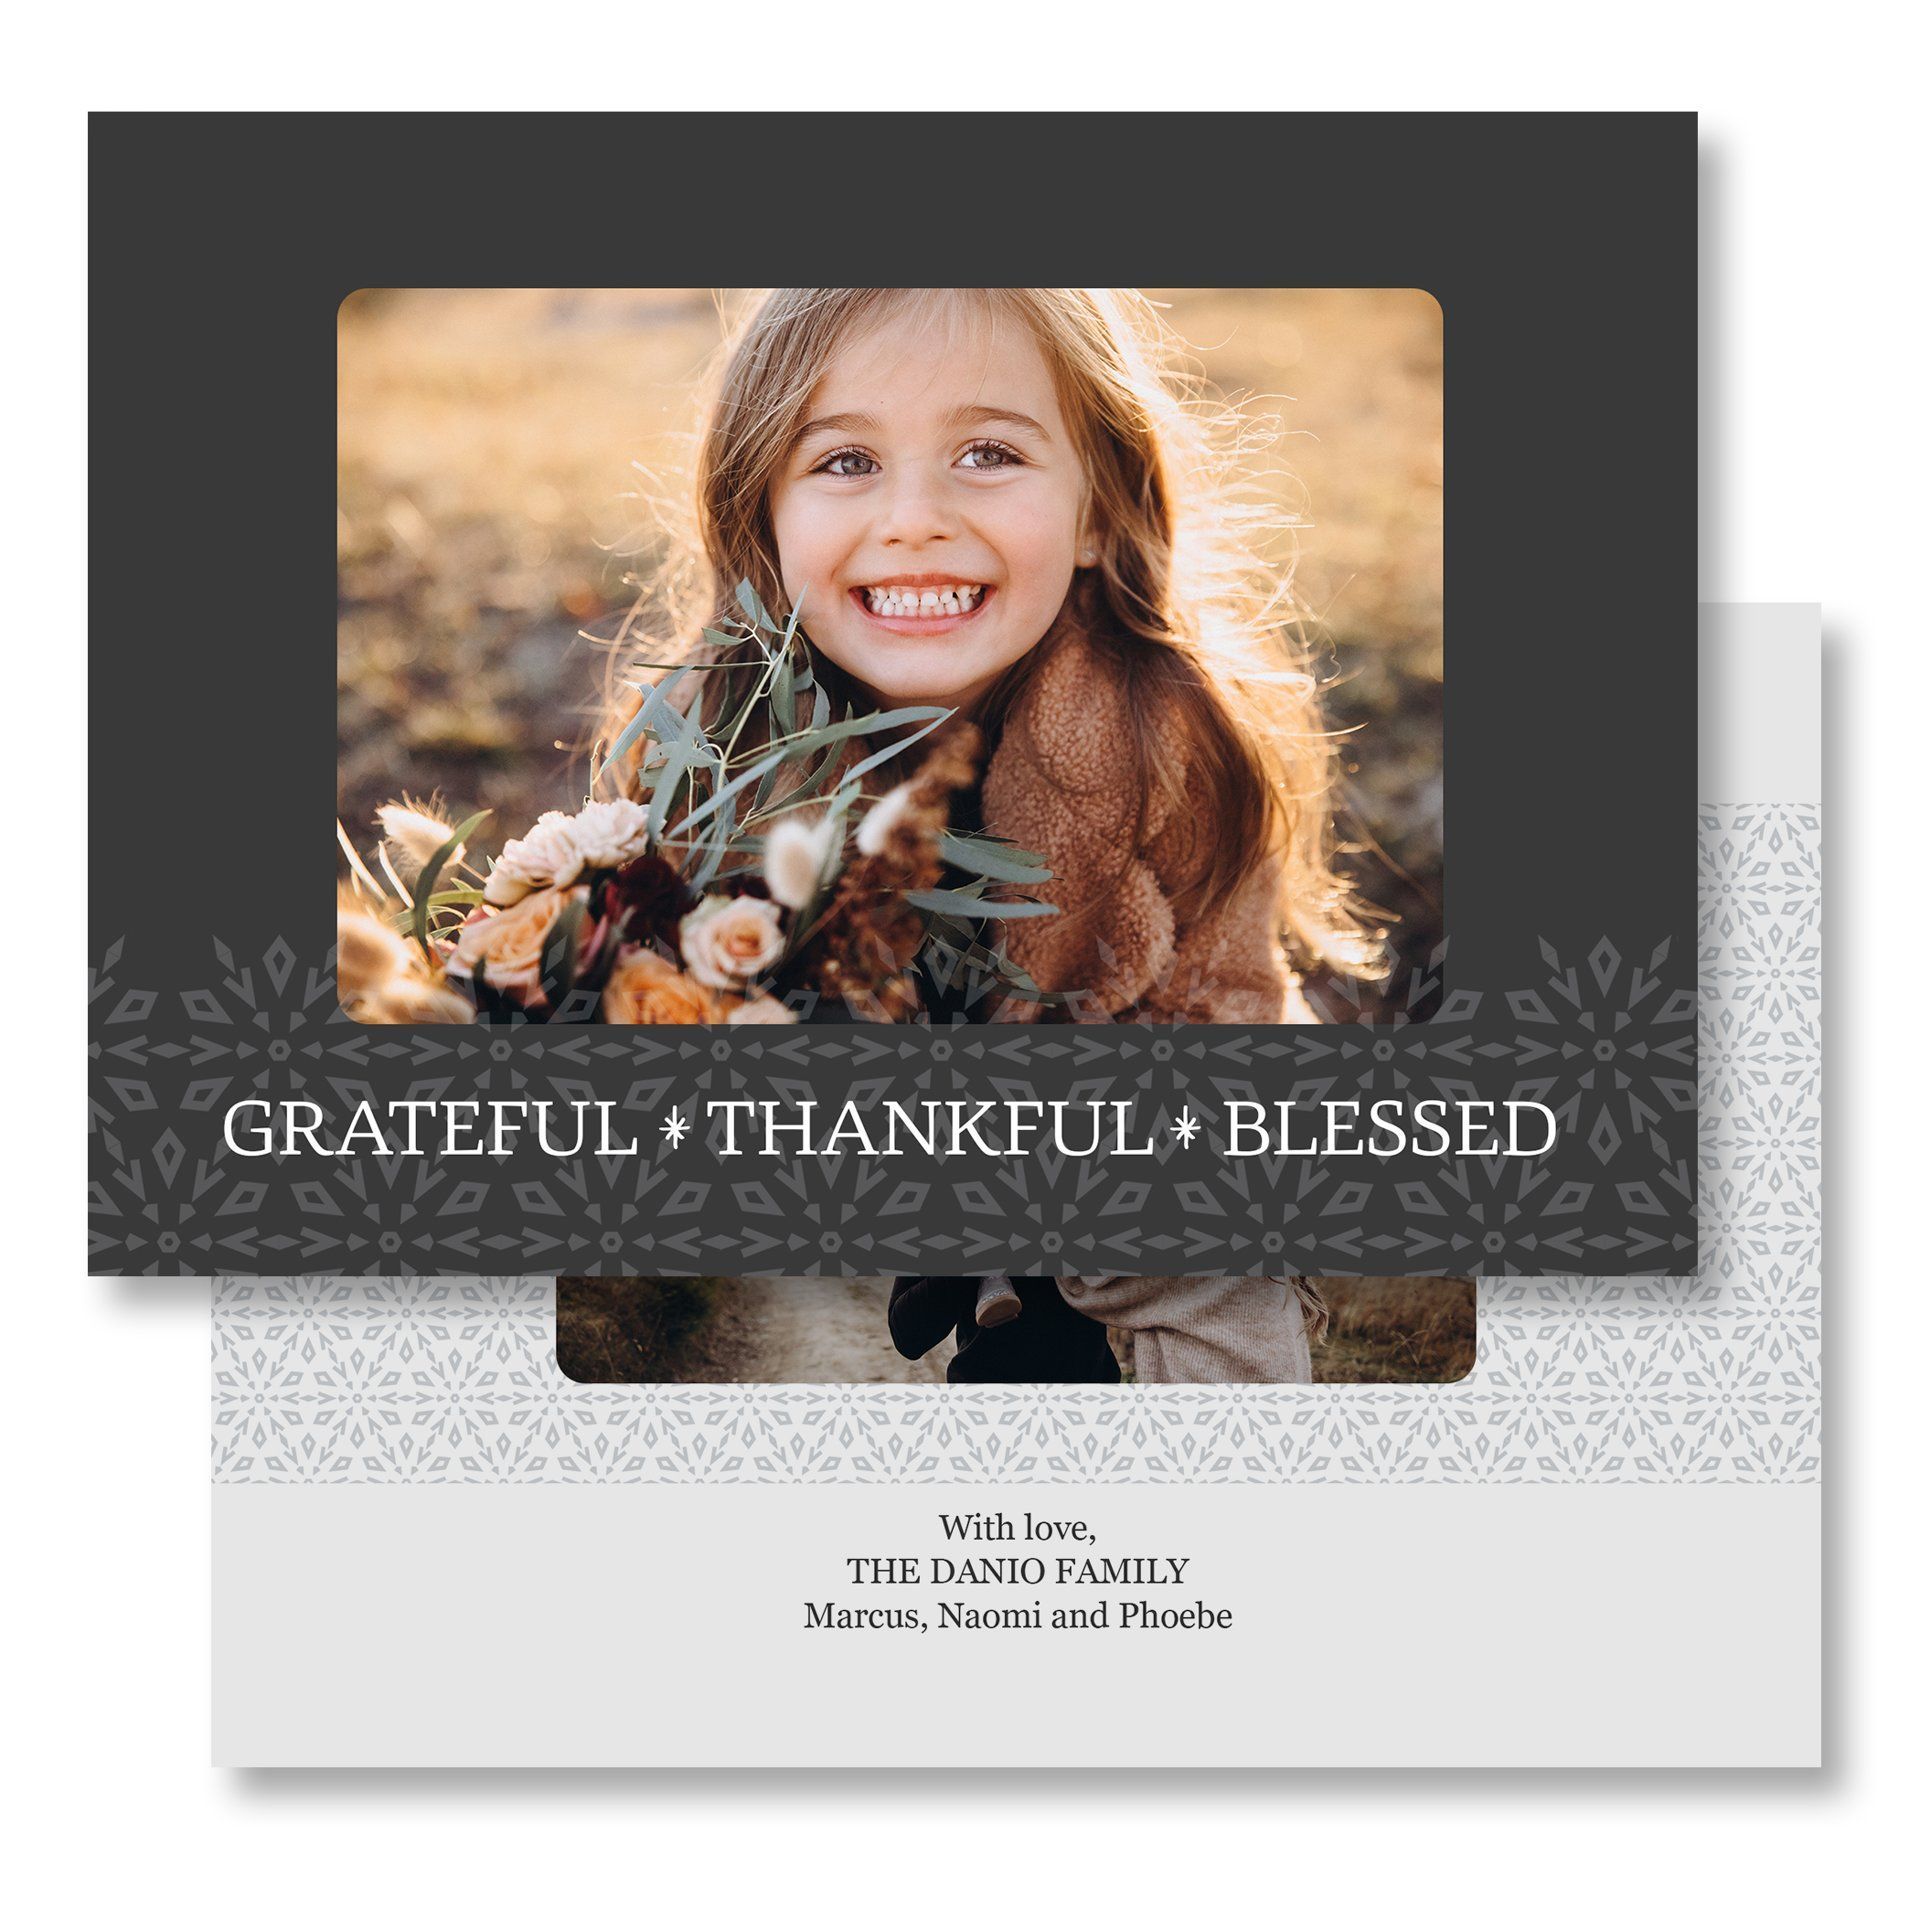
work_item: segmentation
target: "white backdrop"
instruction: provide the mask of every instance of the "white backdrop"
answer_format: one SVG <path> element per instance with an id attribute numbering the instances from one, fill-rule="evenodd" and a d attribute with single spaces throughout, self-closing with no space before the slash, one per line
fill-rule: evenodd
<path id="1" fill-rule="evenodd" d="M 1843 1908 L 1863 1898 L 1912 1799 L 1914 1549 L 1903 1428 L 1913 1360 L 1894 1330 L 1913 1259 L 1902 1233 L 1912 1136 L 1899 998 L 1882 985 L 1912 910 L 1901 896 L 1914 697 L 1911 532 L 1910 63 L 1886 8 L 1626 5 L 1597 14 L 1543 15 L 1536 6 L 1414 5 L 1194 16 L 973 4 L 961 37 L 951 15 L 868 5 L 819 14 L 743 6 L 649 22 L 637 49 L 633 7 L 579 7 L 545 47 L 493 30 L 508 10 L 333 6 L 323 19 L 230 6 L 38 16 L 16 49 L 36 85 L 5 131 L 21 194 L 14 257 L 33 261 L 42 292 L 6 312 L 39 377 L 17 394 L 4 485 L 15 560 L 16 709 L 37 719 L 7 767 L 15 823 L 75 806 L 74 698 L 86 472 L 75 412 L 83 386 L 84 106 L 888 105 L 937 96 L 960 106 L 1225 106 L 1314 108 L 1700 107 L 1704 150 L 1702 599 L 1824 601 L 1828 611 L 1829 1296 L 1829 1715 L 1826 1778 L 1199 1778 L 1184 1782 L 622 1779 L 245 1779 L 209 1770 L 205 1285 L 82 1280 L 77 959 L 54 970 L 66 1018 L 26 1021 L 24 1084 L 57 1090 L 14 1146 L 28 1234 L 9 1279 L 6 1520 L 13 1554 L 0 1611 L 14 1659 L 5 1747 L 12 1883 L 39 1910 L 161 1899 L 211 1914 L 434 1911 L 505 1912 L 605 1896 L 669 1913 L 791 1906 L 827 1889 L 858 1910 L 881 1898 L 932 1913 L 976 1908 L 985 1861 L 999 1886 L 1141 1912 L 1231 1892 L 1348 1912 L 1541 1908 L 1564 1914 L 1738 1906 L 1757 1914 Z M 79 1401 L 116 1407 L 125 1426 L 81 1422 L 57 1465 L 16 1443 Z M 1596 586 L 1632 606 L 1631 518 L 1594 532 Z M 150 450 L 126 450 L 125 509 L 161 477 Z M 1592 430 L 1644 432 L 1651 460 L 1672 423 L 1601 421 Z"/>

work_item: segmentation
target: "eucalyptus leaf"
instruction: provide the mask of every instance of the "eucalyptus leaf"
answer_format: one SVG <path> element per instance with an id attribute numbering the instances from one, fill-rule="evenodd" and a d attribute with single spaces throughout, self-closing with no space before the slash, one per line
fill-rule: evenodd
<path id="1" fill-rule="evenodd" d="M 717 787 L 708 799 L 675 825 L 675 837 L 686 836 L 748 785 L 764 776 L 770 763 L 776 764 L 787 756 L 789 749 L 783 746 Z M 691 840 L 684 840 L 683 844 L 697 844 Z"/>
<path id="2" fill-rule="evenodd" d="M 840 777 L 840 788 L 856 790 L 864 775 L 909 749 L 949 717 L 951 710 L 936 710 L 936 717 L 907 737 L 894 743 L 859 762 Z"/>
<path id="3" fill-rule="evenodd" d="M 1004 881 L 1036 884 L 1052 879 L 1052 872 L 1037 863 L 1032 855 L 999 842 L 947 832 L 942 834 L 940 844 L 941 857 L 950 865 L 965 871 Z"/>
<path id="4" fill-rule="evenodd" d="M 669 696 L 691 669 L 682 664 L 648 687 L 634 716 L 617 737 L 607 755 L 609 764 L 621 760 L 639 738 L 650 731 L 672 744 L 689 739 L 692 731 L 684 717 L 671 705 Z"/>
<path id="5" fill-rule="evenodd" d="M 757 629 L 773 625 L 770 615 L 751 583 L 743 579 L 736 587 L 736 598 L 749 622 Z"/>
<path id="6" fill-rule="evenodd" d="M 732 848 L 736 816 L 735 804 L 731 794 L 723 797 L 714 826 L 704 837 L 704 849 L 689 879 L 689 884 L 695 893 L 703 892 L 717 875 L 724 859 Z"/>
<path id="7" fill-rule="evenodd" d="M 777 762 L 768 768 L 750 809 L 750 813 L 757 815 L 766 809 L 773 799 L 782 765 Z"/>
<path id="8" fill-rule="evenodd" d="M 952 711 L 944 708 L 907 708 L 844 719 L 825 728 L 791 736 L 718 788 L 713 796 L 678 825 L 677 832 L 685 833 L 715 811 L 723 799 L 766 775 L 769 768 L 804 751 L 809 752 L 836 739 L 850 738 L 926 720 L 935 725 Z M 900 751 L 930 729 L 930 724 L 897 746 Z M 869 764 L 892 756 L 890 749 Z"/>
<path id="9" fill-rule="evenodd" d="M 720 687 L 719 697 L 705 723 L 710 737 L 725 738 L 753 702 L 756 684 L 737 679 Z"/>
<path id="10" fill-rule="evenodd" d="M 673 660 L 653 660 L 632 656 L 622 664 L 641 668 L 663 670 L 683 670 L 689 673 L 705 673 L 729 671 L 745 668 L 760 668 L 762 662 L 744 659 L 705 662 Z M 732 648 L 740 646 L 739 636 L 730 636 L 706 630 L 703 637 Z"/>
<path id="11" fill-rule="evenodd" d="M 821 726 L 811 727 L 782 744 L 791 750 L 811 752 L 839 740 L 864 737 L 870 734 L 930 720 L 935 722 L 950 717 L 954 709 L 923 706 L 879 711 L 849 717 Z"/>
<path id="12" fill-rule="evenodd" d="M 1031 869 L 1040 869 L 1046 865 L 1046 856 L 1007 840 L 976 834 L 963 836 L 972 844 L 978 844 L 984 840 L 988 841 L 1002 857 Z"/>
<path id="13" fill-rule="evenodd" d="M 1053 994 L 1044 995 L 1028 971 L 997 950 L 992 950 L 996 971 L 1012 984 L 1037 997 L 1044 997 L 1055 1003 L 1064 1003 L 1064 996 Z"/>
<path id="14" fill-rule="evenodd" d="M 962 919 L 989 920 L 1041 917 L 1056 914 L 1058 910 L 1053 904 L 1033 901 L 994 901 L 968 893 L 949 890 L 915 891 L 906 892 L 905 898 L 914 906 Z"/>
<path id="15" fill-rule="evenodd" d="M 843 739 L 835 743 L 820 762 L 788 796 L 779 811 L 784 811 L 800 803 L 810 800 L 821 792 L 844 756 L 848 743 Z"/>
<path id="16" fill-rule="evenodd" d="M 692 751 L 691 742 L 676 742 L 669 750 L 665 764 L 656 780 L 648 806 L 647 823 L 649 841 L 657 844 L 663 835 L 676 792 L 686 773 Z"/>
<path id="17" fill-rule="evenodd" d="M 797 730 L 797 712 L 794 679 L 790 655 L 783 651 L 773 671 L 770 698 L 777 733 L 782 738 L 791 737 Z"/>

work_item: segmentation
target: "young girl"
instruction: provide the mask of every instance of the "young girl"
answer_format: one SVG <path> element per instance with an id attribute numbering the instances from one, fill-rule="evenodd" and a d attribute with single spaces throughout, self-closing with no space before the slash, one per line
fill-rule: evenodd
<path id="1" fill-rule="evenodd" d="M 1239 544 L 1196 414 L 1178 395 L 1151 307 L 1126 290 L 778 288 L 759 299 L 731 341 L 700 449 L 696 502 L 713 626 L 745 579 L 777 615 L 798 605 L 819 675 L 841 703 L 952 705 L 980 728 L 989 748 L 976 803 L 985 830 L 1043 854 L 1054 878 L 1033 891 L 1059 913 L 1004 922 L 1005 951 L 1078 1019 L 1271 1024 L 1313 1020 L 1288 956 L 1371 972 L 1378 956 L 1333 868 L 1328 795 L 1334 752 L 1290 630 L 1284 584 Z M 1080 1312 L 1132 1333 L 1140 1380 L 1290 1380 L 1307 1378 L 1305 1333 L 1319 1311 L 1312 1285 L 1265 1279 L 1087 1279 L 1058 1283 Z M 1033 1002 L 1008 999 L 993 1018 L 1045 1017 Z M 632 712 L 631 694 L 610 714 L 609 738 Z"/>

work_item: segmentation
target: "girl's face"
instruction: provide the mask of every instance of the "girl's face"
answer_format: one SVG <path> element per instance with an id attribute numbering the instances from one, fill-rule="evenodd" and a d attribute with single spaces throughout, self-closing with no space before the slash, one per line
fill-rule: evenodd
<path id="1" fill-rule="evenodd" d="M 1080 548 L 1085 478 L 1038 347 L 1026 327 L 1012 322 L 948 330 L 906 318 L 878 324 L 846 343 L 821 377 L 770 501 L 784 590 L 818 649 L 886 705 L 929 703 L 967 707 L 1046 634 L 1066 598 L 1076 565 L 1092 563 Z"/>

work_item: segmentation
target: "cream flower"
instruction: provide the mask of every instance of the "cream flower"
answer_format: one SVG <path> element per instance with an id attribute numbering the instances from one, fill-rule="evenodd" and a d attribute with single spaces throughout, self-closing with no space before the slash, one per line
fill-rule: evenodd
<path id="1" fill-rule="evenodd" d="M 729 898 L 708 895 L 680 923 L 680 948 L 687 970 L 704 985 L 720 989 L 742 987 L 777 962 L 782 950 L 778 908 L 770 901 L 747 896 Z"/>
<path id="2" fill-rule="evenodd" d="M 810 823 L 788 818 L 776 822 L 767 835 L 763 856 L 763 871 L 769 890 L 777 903 L 798 912 L 811 902 L 822 880 L 832 837 L 831 817 L 823 815 Z"/>
<path id="3" fill-rule="evenodd" d="M 516 904 L 532 891 L 533 884 L 516 865 L 508 861 L 504 853 L 494 861 L 484 884 L 482 898 L 492 906 L 505 907 Z"/>
<path id="4" fill-rule="evenodd" d="M 598 869 L 617 868 L 645 851 L 647 843 L 646 810 L 634 801 L 625 797 L 586 803 L 570 822 L 570 837 L 586 867 Z"/>
<path id="5" fill-rule="evenodd" d="M 889 791 L 865 814 L 858 829 L 857 844 L 860 852 L 869 857 L 877 856 L 883 851 L 896 826 L 912 804 L 912 782 L 907 782 Z"/>
<path id="6" fill-rule="evenodd" d="M 779 999 L 769 994 L 761 993 L 746 999 L 730 1011 L 727 1017 L 727 1025 L 780 1024 L 796 1024 L 799 1016 Z"/>
<path id="7" fill-rule="evenodd" d="M 524 838 L 509 840 L 490 872 L 482 894 L 490 905 L 505 906 L 514 904 L 539 887 L 565 887 L 578 877 L 583 864 L 582 854 L 574 838 L 574 819 L 555 810 L 544 813 Z"/>

